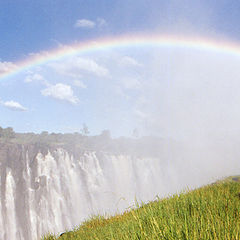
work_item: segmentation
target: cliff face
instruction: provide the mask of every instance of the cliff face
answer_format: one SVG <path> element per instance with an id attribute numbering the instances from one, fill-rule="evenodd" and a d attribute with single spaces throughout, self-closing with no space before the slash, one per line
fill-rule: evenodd
<path id="1" fill-rule="evenodd" d="M 133 205 L 136 199 L 143 201 L 153 200 L 156 195 L 161 197 L 187 187 L 196 187 L 208 182 L 214 176 L 219 176 L 219 172 L 216 172 L 216 164 L 206 168 L 200 161 L 207 156 L 201 155 L 198 162 L 197 156 L 186 156 L 170 147 L 161 156 L 151 157 L 126 154 L 113 154 L 104 152 L 82 151 L 78 153 L 72 153 L 62 148 L 42 147 L 38 145 L 0 144 L 0 189 L 1 193 L 0 200 L 0 239 L 7 240 L 34 240 L 49 232 L 57 233 L 78 225 L 92 214 L 99 214 L 120 212 Z M 239 163 L 237 162 L 237 166 L 239 171 Z"/>
<path id="2" fill-rule="evenodd" d="M 1 190 L 0 213 L 0 239 L 12 240 L 19 239 L 33 240 L 38 238 L 44 234 L 50 232 L 60 232 L 78 225 L 81 221 L 93 214 L 103 213 L 113 213 L 117 211 L 122 211 L 134 204 L 135 198 L 143 200 L 149 200 L 164 191 L 160 179 L 165 177 L 164 168 L 157 158 L 144 158 L 132 157 L 128 155 L 114 155 L 101 152 L 82 152 L 79 154 L 72 154 L 63 149 L 48 149 L 34 145 L 0 144 L 0 165 L 1 179 L 0 184 Z"/>

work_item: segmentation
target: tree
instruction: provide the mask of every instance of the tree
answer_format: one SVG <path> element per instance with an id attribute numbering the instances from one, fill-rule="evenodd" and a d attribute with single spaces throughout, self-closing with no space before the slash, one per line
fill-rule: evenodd
<path id="1" fill-rule="evenodd" d="M 139 138 L 139 132 L 137 128 L 135 128 L 132 133 L 132 136 L 135 138 Z"/>
<path id="2" fill-rule="evenodd" d="M 101 138 L 107 140 L 105 139 L 109 140 L 111 138 L 111 134 L 109 130 L 103 130 L 100 135 Z"/>
<path id="3" fill-rule="evenodd" d="M 90 133 L 88 128 L 86 124 L 84 122 L 82 129 L 81 128 L 81 133 L 86 136 Z"/>
<path id="4" fill-rule="evenodd" d="M 41 134 L 41 136 L 45 137 L 49 135 L 48 131 L 42 131 Z"/>
<path id="5" fill-rule="evenodd" d="M 3 135 L 3 129 L 4 128 L 0 127 L 0 137 L 4 136 Z"/>
<path id="6" fill-rule="evenodd" d="M 15 133 L 13 129 L 14 128 L 9 127 L 8 128 L 2 129 L 1 132 L 2 132 L 1 136 L 7 139 L 10 139 L 15 137 Z"/>

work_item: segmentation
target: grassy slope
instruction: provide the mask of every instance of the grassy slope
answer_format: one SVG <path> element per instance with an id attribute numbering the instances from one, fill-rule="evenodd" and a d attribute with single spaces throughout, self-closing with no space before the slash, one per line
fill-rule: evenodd
<path id="1" fill-rule="evenodd" d="M 139 208 L 111 218 L 97 217 L 84 223 L 75 231 L 66 233 L 60 237 L 58 239 L 79 239 L 84 240 L 99 239 L 114 239 L 118 240 L 125 239 L 133 240 L 146 239 L 163 239 L 167 240 L 174 239 L 212 239 L 225 240 L 229 239 L 234 240 L 240 239 L 240 178 L 238 175 L 238 180 L 229 178 L 222 182 L 206 186 L 196 190 L 180 194 L 144 205 Z M 52 240 L 57 238 L 53 236 L 49 236 L 42 239 Z"/>

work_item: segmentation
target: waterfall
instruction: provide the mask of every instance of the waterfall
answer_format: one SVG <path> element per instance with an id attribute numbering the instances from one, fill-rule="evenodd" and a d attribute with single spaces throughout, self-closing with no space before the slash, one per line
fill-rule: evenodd
<path id="1" fill-rule="evenodd" d="M 16 205 L 15 188 L 16 188 L 14 179 L 12 175 L 11 170 L 7 169 L 5 193 L 5 206 L 6 210 L 5 215 L 5 226 L 6 230 L 5 237 L 7 239 L 15 239 L 17 235 L 17 231 L 16 214 L 16 208 L 15 203 Z"/>
<path id="2" fill-rule="evenodd" d="M 77 226 L 84 220 L 95 214 L 110 214 L 119 213 L 135 205 L 136 200 L 145 202 L 154 200 L 156 196 L 162 197 L 188 187 L 197 187 L 210 181 L 212 176 L 219 176 L 219 172 L 208 169 L 208 175 L 203 175 L 205 166 L 186 160 L 183 155 L 177 154 L 173 155 L 170 151 L 169 156 L 155 157 L 140 156 L 127 154 L 116 154 L 99 151 L 86 151 L 75 155 L 61 148 L 44 151 L 40 149 L 15 144 L 11 146 L 1 146 L 0 167 L 1 176 L 0 181 L 1 192 L 0 207 L 0 239 L 5 240 L 36 240 L 48 233 L 58 233 Z M 221 175 L 225 171 L 222 169 Z M 237 166 L 239 171 L 239 163 Z"/>

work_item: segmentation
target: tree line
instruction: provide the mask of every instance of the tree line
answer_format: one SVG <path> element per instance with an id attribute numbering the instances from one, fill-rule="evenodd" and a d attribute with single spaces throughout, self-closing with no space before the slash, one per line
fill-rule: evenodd
<path id="1" fill-rule="evenodd" d="M 0 127 L 0 138 L 11 139 L 15 137 L 16 135 L 16 134 L 13 129 L 14 128 L 9 127 L 5 128 Z"/>

